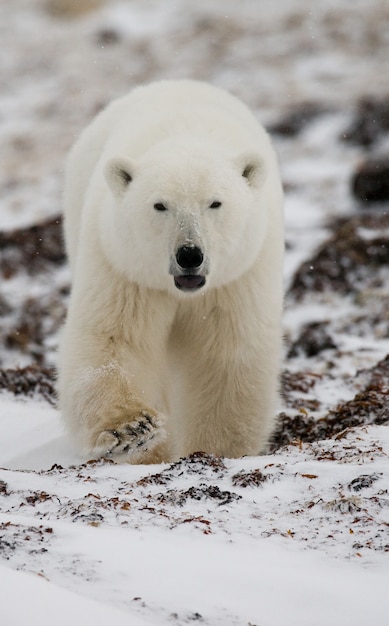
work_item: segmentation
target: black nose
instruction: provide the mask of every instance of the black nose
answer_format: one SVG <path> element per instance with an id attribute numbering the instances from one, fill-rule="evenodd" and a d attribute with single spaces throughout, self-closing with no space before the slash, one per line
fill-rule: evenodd
<path id="1" fill-rule="evenodd" d="M 200 248 L 193 246 L 182 246 L 177 250 L 176 257 L 177 262 L 180 267 L 184 269 L 192 269 L 200 267 L 203 261 L 203 254 Z"/>

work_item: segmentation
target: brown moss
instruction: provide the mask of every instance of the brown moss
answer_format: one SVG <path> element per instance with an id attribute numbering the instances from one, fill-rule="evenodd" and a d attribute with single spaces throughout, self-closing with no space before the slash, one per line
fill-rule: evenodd
<path id="1" fill-rule="evenodd" d="M 232 476 L 232 485 L 240 487 L 252 487 L 261 486 L 267 479 L 268 481 L 268 476 L 262 472 L 258 469 L 256 469 L 251 471 L 247 472 L 243 470 Z"/>
<path id="2" fill-rule="evenodd" d="M 288 293 L 289 297 L 300 299 L 304 297 L 307 293 L 329 291 L 334 291 L 344 294 L 359 292 L 362 283 L 368 286 L 377 280 L 377 268 L 389 264 L 389 237 L 384 231 L 389 231 L 389 214 L 383 213 L 357 216 L 338 222 L 335 233 L 319 248 L 315 255 L 301 265 L 294 277 Z M 361 229 L 370 230 L 372 235 L 367 237 L 361 235 Z"/>
<path id="3" fill-rule="evenodd" d="M 6 390 L 16 395 L 29 396 L 38 396 L 42 397 L 50 403 L 54 405 L 56 401 L 55 386 L 54 388 L 55 378 L 55 374 L 53 369 L 45 369 L 34 366 L 30 366 L 22 368 L 0 370 L 0 390 Z"/>
<path id="4" fill-rule="evenodd" d="M 310 442 L 333 438 L 346 429 L 367 424 L 385 424 L 389 422 L 389 355 L 370 370 L 359 371 L 358 376 L 365 384 L 361 391 L 350 401 L 339 404 L 337 408 L 328 412 L 326 416 L 318 420 L 308 415 L 300 414 L 291 417 L 285 413 L 281 413 L 278 418 L 276 427 L 273 432 L 270 443 L 271 451 L 296 440 Z"/>
<path id="5" fill-rule="evenodd" d="M 62 217 L 54 217 L 39 224 L 25 228 L 0 233 L 0 271 L 4 278 L 9 278 L 22 270 L 32 275 L 45 270 L 52 265 L 57 266 L 63 264 L 65 260 L 65 255 L 62 232 Z"/>

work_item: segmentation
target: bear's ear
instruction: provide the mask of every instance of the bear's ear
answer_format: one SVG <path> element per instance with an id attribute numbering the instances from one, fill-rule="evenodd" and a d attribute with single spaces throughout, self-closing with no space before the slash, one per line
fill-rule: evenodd
<path id="1" fill-rule="evenodd" d="M 250 186 L 259 187 L 263 182 L 265 178 L 265 164 L 261 156 L 257 153 L 253 151 L 248 151 L 240 155 L 235 159 L 235 163 L 242 175 L 248 182 Z"/>
<path id="2" fill-rule="evenodd" d="M 120 157 L 111 159 L 106 163 L 104 172 L 105 174 L 106 181 L 114 196 L 121 197 L 125 192 L 129 184 L 133 178 L 133 173 L 135 168 L 133 163 L 128 157 Z"/>

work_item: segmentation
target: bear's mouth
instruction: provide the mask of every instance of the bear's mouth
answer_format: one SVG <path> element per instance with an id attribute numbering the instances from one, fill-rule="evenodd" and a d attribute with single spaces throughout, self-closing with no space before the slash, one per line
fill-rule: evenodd
<path id="1" fill-rule="evenodd" d="M 174 276 L 174 282 L 176 287 L 181 290 L 186 291 L 194 291 L 199 289 L 205 285 L 206 280 L 205 276 L 199 275 L 192 275 L 182 275 Z"/>

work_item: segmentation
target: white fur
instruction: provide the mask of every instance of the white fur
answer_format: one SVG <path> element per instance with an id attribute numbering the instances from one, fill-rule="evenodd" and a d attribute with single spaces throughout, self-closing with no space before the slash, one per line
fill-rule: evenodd
<path id="1" fill-rule="evenodd" d="M 61 341 L 59 368 L 59 388 L 62 413 L 76 444 L 88 455 L 110 454 L 115 459 L 137 462 L 167 461 L 197 450 L 232 456 L 258 453 L 264 448 L 276 410 L 281 338 L 283 237 L 282 193 L 276 157 L 266 133 L 242 102 L 216 87 L 193 81 L 163 81 L 139 88 L 108 106 L 81 135 L 68 157 L 65 190 L 65 240 L 72 271 L 72 292 L 68 315 Z M 198 246 L 204 253 L 202 268 L 207 283 L 190 294 L 176 288 L 173 276 L 177 273 L 176 252 L 181 245 Z M 156 211 L 155 203 L 165 204 L 167 211 Z M 214 201 L 222 202 L 221 208 L 209 208 Z"/>

